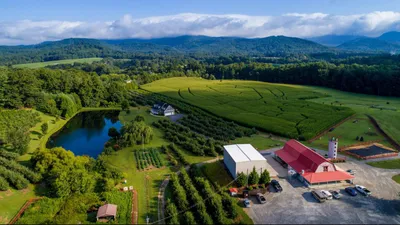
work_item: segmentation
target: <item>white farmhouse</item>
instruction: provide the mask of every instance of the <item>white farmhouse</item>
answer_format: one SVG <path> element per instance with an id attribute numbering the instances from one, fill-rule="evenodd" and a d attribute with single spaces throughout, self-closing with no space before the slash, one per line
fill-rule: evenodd
<path id="1" fill-rule="evenodd" d="M 267 168 L 267 160 L 250 144 L 235 144 L 231 145 L 224 145 L 224 163 L 230 172 L 234 179 L 236 178 L 238 173 L 243 172 L 246 174 L 251 172 L 254 166 L 259 174 Z"/>

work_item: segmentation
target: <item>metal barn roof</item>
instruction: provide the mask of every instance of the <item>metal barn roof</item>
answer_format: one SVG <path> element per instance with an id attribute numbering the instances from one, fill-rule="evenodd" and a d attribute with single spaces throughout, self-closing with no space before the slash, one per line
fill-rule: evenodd
<path id="1" fill-rule="evenodd" d="M 233 145 L 225 145 L 224 147 L 225 149 L 235 162 L 258 161 L 256 160 L 267 160 L 250 144 L 235 144 Z"/>

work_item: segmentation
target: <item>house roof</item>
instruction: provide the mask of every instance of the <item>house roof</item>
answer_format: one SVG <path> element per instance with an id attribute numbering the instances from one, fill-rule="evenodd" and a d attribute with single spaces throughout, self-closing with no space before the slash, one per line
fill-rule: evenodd
<path id="1" fill-rule="evenodd" d="M 238 191 L 238 189 L 236 188 L 231 188 L 228 190 L 232 193 L 237 193 Z"/>
<path id="2" fill-rule="evenodd" d="M 116 217 L 117 209 L 117 205 L 111 204 L 107 204 L 102 206 L 98 209 L 97 216 L 97 218 L 113 216 Z"/>
<path id="3" fill-rule="evenodd" d="M 329 172 L 323 172 L 315 173 L 311 172 L 305 173 L 302 175 L 309 183 L 320 183 L 332 181 L 337 181 L 350 180 L 354 178 L 355 177 L 346 172 L 342 171 L 331 171 Z"/>
<path id="4" fill-rule="evenodd" d="M 226 151 L 232 158 L 235 162 L 244 162 L 248 161 L 267 160 L 250 144 L 235 144 L 231 145 L 225 145 L 224 147 Z"/>
<path id="5" fill-rule="evenodd" d="M 295 140 L 289 140 L 282 149 L 275 152 L 276 155 L 278 156 L 294 169 L 298 172 L 303 170 L 306 172 L 315 172 L 320 164 L 325 162 L 329 162 L 323 157 L 319 154 Z"/>

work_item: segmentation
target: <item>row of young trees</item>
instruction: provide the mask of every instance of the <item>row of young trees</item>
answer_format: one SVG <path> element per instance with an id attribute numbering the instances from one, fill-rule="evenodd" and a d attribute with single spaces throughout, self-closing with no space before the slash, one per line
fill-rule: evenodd
<path id="1" fill-rule="evenodd" d="M 165 132 L 165 138 L 170 141 L 180 146 L 186 150 L 196 155 L 200 155 L 205 156 L 203 155 L 215 156 L 223 152 L 222 143 L 211 138 L 207 138 L 200 134 L 194 132 L 190 130 L 190 128 L 177 124 L 173 123 L 168 120 L 160 120 L 153 123 L 153 126 L 162 130 Z"/>
<path id="2" fill-rule="evenodd" d="M 268 170 L 264 169 L 261 173 L 261 176 L 256 170 L 254 166 L 253 169 L 248 175 L 243 172 L 238 173 L 237 176 L 236 181 L 237 185 L 241 187 L 251 185 L 257 185 L 255 184 L 265 185 L 269 183 L 270 181 L 270 176 Z"/>
<path id="3" fill-rule="evenodd" d="M 249 136 L 257 132 L 255 129 L 246 128 L 238 125 L 233 122 L 228 122 L 220 118 L 211 117 L 196 113 L 198 114 L 190 114 L 180 119 L 179 122 L 183 125 L 198 133 L 202 134 L 206 136 L 211 137 L 216 140 L 219 140 L 227 142 L 228 141 L 245 136 Z"/>

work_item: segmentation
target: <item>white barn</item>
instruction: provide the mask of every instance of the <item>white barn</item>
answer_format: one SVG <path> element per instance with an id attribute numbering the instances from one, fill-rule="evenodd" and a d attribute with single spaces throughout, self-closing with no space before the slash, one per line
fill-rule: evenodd
<path id="1" fill-rule="evenodd" d="M 230 172 L 234 179 L 236 178 L 238 173 L 243 172 L 246 174 L 251 172 L 254 166 L 259 174 L 267 168 L 267 160 L 250 144 L 235 144 L 231 145 L 224 145 L 224 163 Z"/>

